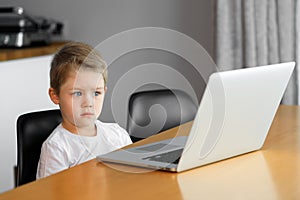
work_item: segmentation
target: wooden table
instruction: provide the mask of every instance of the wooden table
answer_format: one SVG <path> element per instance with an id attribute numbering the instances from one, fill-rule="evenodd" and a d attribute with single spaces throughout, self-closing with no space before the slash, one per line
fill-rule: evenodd
<path id="1" fill-rule="evenodd" d="M 25 200 L 44 199 L 42 200 L 53 199 L 81 199 L 166 199 L 273 199 L 300 199 L 300 107 L 294 106 L 280 106 L 262 150 L 236 157 L 202 167 L 177 174 L 173 173 L 158 171 L 153 171 L 145 169 L 98 163 L 95 159 L 54 175 L 28 184 L 4 193 L 0 195 L 0 200 L 20 199 Z M 171 137 L 177 129 L 176 128 L 167 131 L 164 135 L 158 135 L 150 138 L 146 141 L 134 144 L 135 145 L 163 138 Z M 183 125 L 187 133 L 191 123 Z"/>

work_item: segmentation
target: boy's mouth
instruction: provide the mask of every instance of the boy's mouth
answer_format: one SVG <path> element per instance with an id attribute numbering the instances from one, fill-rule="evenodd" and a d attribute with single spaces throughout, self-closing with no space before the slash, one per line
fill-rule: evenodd
<path id="1" fill-rule="evenodd" d="M 84 117 L 94 116 L 94 113 L 86 112 L 84 113 L 83 113 L 79 116 Z"/>

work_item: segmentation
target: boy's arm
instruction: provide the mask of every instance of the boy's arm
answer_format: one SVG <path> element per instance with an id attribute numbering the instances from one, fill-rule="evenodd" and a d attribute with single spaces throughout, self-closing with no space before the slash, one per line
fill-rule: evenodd
<path id="1" fill-rule="evenodd" d="M 67 156 L 65 151 L 55 143 L 49 143 L 49 142 L 43 144 L 41 151 L 40 159 L 38 165 L 36 179 L 42 178 L 48 176 L 63 170 L 69 168 L 67 160 Z"/>

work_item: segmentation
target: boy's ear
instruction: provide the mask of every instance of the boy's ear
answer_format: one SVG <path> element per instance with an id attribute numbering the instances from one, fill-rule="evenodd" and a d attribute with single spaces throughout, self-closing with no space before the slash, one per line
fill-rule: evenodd
<path id="1" fill-rule="evenodd" d="M 54 104 L 59 104 L 59 97 L 54 89 L 55 88 L 49 88 L 48 95 L 49 93 L 50 98 Z"/>

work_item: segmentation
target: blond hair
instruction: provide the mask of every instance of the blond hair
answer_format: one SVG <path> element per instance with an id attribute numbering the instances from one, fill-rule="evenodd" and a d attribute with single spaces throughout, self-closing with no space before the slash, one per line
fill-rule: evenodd
<path id="1" fill-rule="evenodd" d="M 105 86 L 107 81 L 107 66 L 99 53 L 94 48 L 87 44 L 79 42 L 69 42 L 60 49 L 54 56 L 51 63 L 50 76 L 50 85 L 55 91 L 59 95 L 61 85 L 65 83 L 66 79 L 70 72 L 77 72 L 81 69 L 88 69 L 93 70 L 102 74 L 104 80 Z"/>

